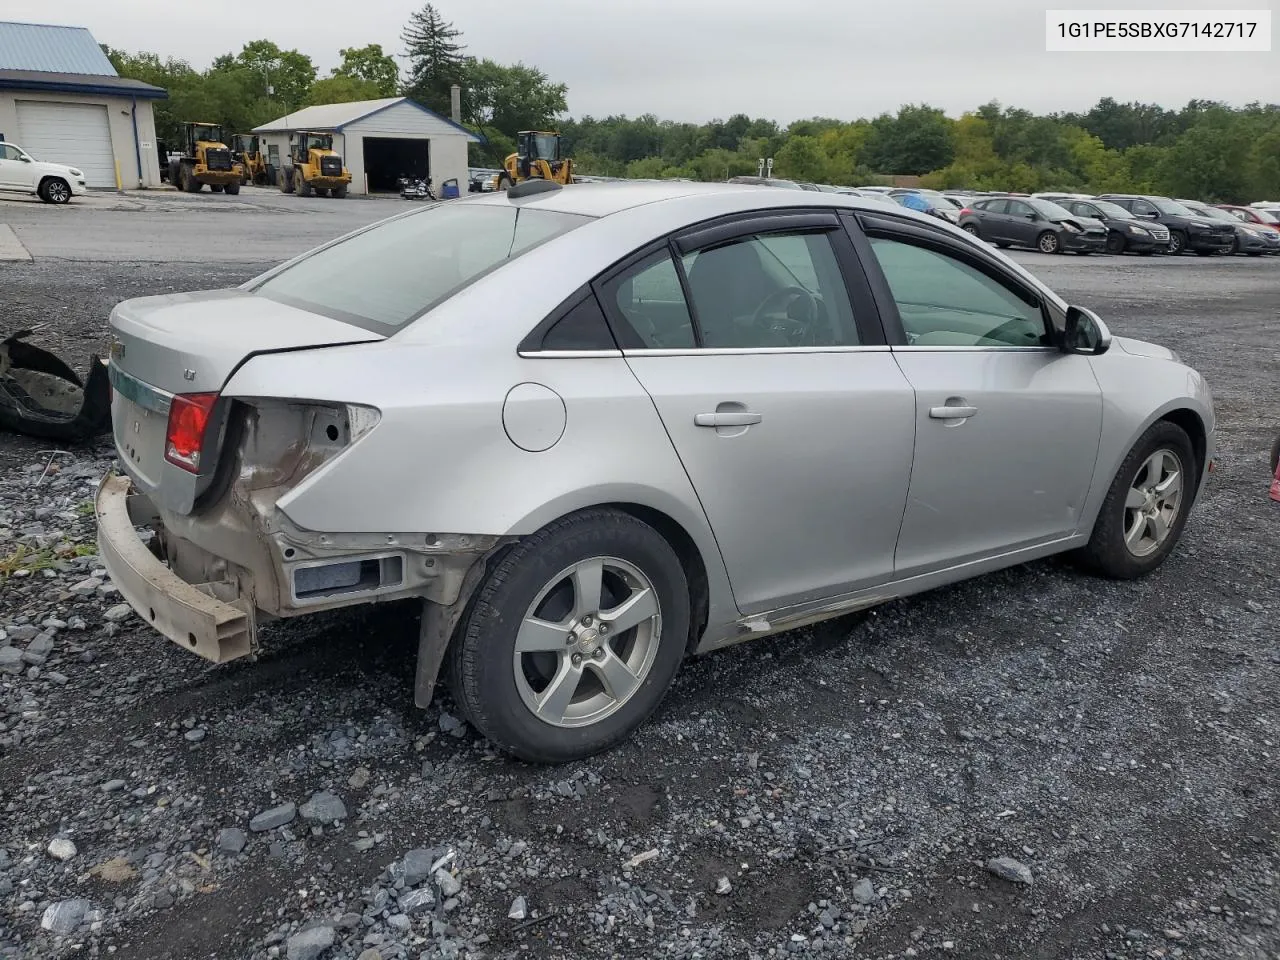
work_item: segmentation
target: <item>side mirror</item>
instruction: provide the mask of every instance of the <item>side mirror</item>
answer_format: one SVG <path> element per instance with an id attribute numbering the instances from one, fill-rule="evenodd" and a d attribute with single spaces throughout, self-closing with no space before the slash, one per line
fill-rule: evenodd
<path id="1" fill-rule="evenodd" d="M 1039 215 L 1033 211 L 1024 214 L 1025 218 L 1030 221 L 1035 221 L 1039 219 Z"/>
<path id="2" fill-rule="evenodd" d="M 1112 337 L 1110 331 L 1098 315 L 1089 309 L 1070 305 L 1066 314 L 1065 329 L 1062 341 L 1062 348 L 1065 353 L 1099 356 L 1111 347 Z"/>
<path id="3" fill-rule="evenodd" d="M 25 163 L 31 163 L 32 159 L 28 156 L 24 154 L 19 156 L 20 160 Z"/>
<path id="4" fill-rule="evenodd" d="M 1139 215 L 1146 219 L 1154 220 L 1158 218 L 1158 213 L 1154 212 L 1146 212 Z"/>

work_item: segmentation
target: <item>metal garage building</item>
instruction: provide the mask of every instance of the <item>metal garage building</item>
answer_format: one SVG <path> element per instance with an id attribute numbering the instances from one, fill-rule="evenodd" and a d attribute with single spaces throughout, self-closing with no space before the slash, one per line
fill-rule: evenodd
<path id="1" fill-rule="evenodd" d="M 457 179 L 461 193 L 467 192 L 468 164 L 468 143 L 484 141 L 464 127 L 404 97 L 399 97 L 307 107 L 254 129 L 263 139 L 269 163 L 277 170 L 287 153 L 290 134 L 297 131 L 333 133 L 334 147 L 352 174 L 351 193 L 395 191 L 397 179 L 402 176 L 430 176 L 437 191 L 449 179 Z"/>
<path id="2" fill-rule="evenodd" d="M 83 170 L 89 187 L 116 188 L 152 187 L 161 185 L 152 102 L 167 97 L 164 89 L 119 76 L 87 28 L 0 22 L 0 139 L 17 142 L 37 159 L 71 165 Z"/>

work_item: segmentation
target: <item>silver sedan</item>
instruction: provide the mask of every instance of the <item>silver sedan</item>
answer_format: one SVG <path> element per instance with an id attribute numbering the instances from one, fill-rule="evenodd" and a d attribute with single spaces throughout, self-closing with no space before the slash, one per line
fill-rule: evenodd
<path id="1" fill-rule="evenodd" d="M 234 289 L 133 299 L 113 310 L 110 371 L 119 472 L 105 478 L 96 500 L 102 556 L 118 588 L 145 621 L 180 646 L 219 663 L 257 651 L 262 622 L 350 605 L 416 597 L 423 602 L 415 700 L 425 707 L 443 677 L 472 725 L 523 759 L 552 763 L 588 755 L 623 740 L 657 708 L 685 656 L 798 627 L 1029 560 L 1069 551 L 1103 576 L 1132 579 L 1154 571 L 1173 550 L 1214 457 L 1215 412 L 1204 379 L 1164 347 L 1111 336 L 1099 316 L 1065 302 L 1010 259 L 938 219 L 840 194 L 687 183 L 567 185 L 531 181 L 506 191 L 413 210 L 323 246 Z"/>

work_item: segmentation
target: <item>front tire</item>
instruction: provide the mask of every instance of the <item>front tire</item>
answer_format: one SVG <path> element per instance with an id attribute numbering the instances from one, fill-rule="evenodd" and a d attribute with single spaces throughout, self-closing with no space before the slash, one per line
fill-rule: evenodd
<path id="1" fill-rule="evenodd" d="M 628 738 L 654 711 L 663 698 L 683 659 L 689 634 L 690 612 L 688 585 L 676 552 L 655 529 L 626 513 L 593 508 L 556 521 L 513 546 L 487 574 L 449 649 L 449 683 L 465 718 L 487 738 L 524 761 L 554 764 L 591 756 Z"/>
<path id="2" fill-rule="evenodd" d="M 1036 243 L 1037 248 L 1041 253 L 1053 255 L 1060 252 L 1060 241 L 1056 232 L 1052 231 L 1044 231 L 1038 237 Z"/>
<path id="3" fill-rule="evenodd" d="M 225 193 L 231 195 L 238 195 L 241 188 L 241 183 L 237 182 L 225 185 Z"/>
<path id="4" fill-rule="evenodd" d="M 1120 233 L 1114 232 L 1108 234 L 1105 249 L 1108 254 L 1119 255 L 1124 253 L 1127 243 L 1126 238 Z"/>
<path id="5" fill-rule="evenodd" d="M 38 194 L 41 200 L 47 203 L 58 205 L 66 204 L 70 201 L 72 194 L 69 184 L 63 179 L 55 177 L 48 177 L 41 182 L 38 189 Z"/>
<path id="6" fill-rule="evenodd" d="M 1178 541 L 1193 503 L 1198 481 L 1198 466 L 1191 440 L 1182 428 L 1168 421 L 1157 421 L 1141 436 L 1120 466 L 1101 508 L 1090 540 L 1079 556 L 1097 573 L 1115 579 L 1136 579 L 1153 571 L 1164 562 Z"/>
<path id="7" fill-rule="evenodd" d="M 1168 251 L 1169 255 L 1180 255 L 1185 252 L 1187 245 L 1187 237 L 1185 233 L 1179 230 L 1171 230 Z"/>

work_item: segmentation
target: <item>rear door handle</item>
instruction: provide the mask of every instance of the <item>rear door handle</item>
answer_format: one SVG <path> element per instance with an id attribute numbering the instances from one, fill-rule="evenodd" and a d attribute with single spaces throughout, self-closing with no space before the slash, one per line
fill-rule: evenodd
<path id="1" fill-rule="evenodd" d="M 977 407 L 965 405 L 945 405 L 930 408 L 929 417 L 936 419 L 965 419 L 975 416 L 978 411 Z"/>
<path id="2" fill-rule="evenodd" d="M 728 411 L 713 413 L 703 413 L 695 415 L 695 425 L 701 427 L 732 427 L 753 425 L 762 422 L 762 415 L 748 411 Z"/>

